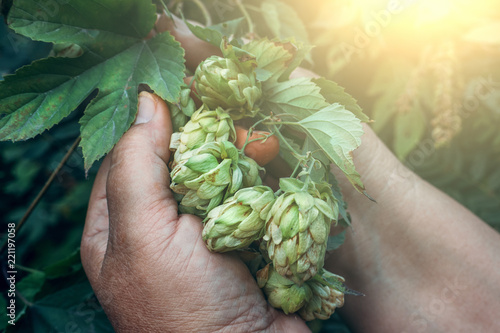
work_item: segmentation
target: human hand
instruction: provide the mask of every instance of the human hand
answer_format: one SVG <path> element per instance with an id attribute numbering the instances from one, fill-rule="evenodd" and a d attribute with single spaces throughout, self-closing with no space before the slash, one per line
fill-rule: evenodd
<path id="1" fill-rule="evenodd" d="M 233 254 L 217 254 L 209 252 L 201 238 L 202 226 L 200 219 L 191 215 L 178 216 L 177 205 L 169 188 L 169 171 L 167 167 L 170 136 L 172 132 L 168 108 L 159 97 L 142 92 L 139 98 L 139 111 L 135 123 L 103 161 L 95 181 L 90 200 L 81 247 L 82 263 L 92 286 L 106 313 L 117 332 L 204 332 L 227 331 L 262 332 L 266 331 L 301 332 L 308 330 L 304 322 L 294 316 L 286 316 L 269 305 L 244 263 Z"/>

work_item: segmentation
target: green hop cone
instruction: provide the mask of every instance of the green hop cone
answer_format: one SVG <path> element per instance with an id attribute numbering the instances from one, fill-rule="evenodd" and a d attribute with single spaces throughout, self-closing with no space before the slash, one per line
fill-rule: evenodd
<path id="1" fill-rule="evenodd" d="M 309 301 L 300 309 L 299 314 L 304 320 L 308 321 L 316 319 L 327 320 L 335 312 L 336 308 L 342 307 L 344 303 L 344 292 L 345 288 L 343 284 L 344 280 L 342 277 L 329 272 L 323 269 L 316 277 L 306 282 L 311 289 L 313 295 Z"/>
<path id="2" fill-rule="evenodd" d="M 268 215 L 266 223 L 266 232 L 264 239 L 267 243 L 267 250 L 269 257 L 273 262 L 275 268 L 278 273 L 300 285 L 314 276 L 323 267 L 328 238 L 332 221 L 338 218 L 338 205 L 332 194 L 330 186 L 325 183 L 316 184 L 312 182 L 305 188 L 304 183 L 296 179 L 288 178 L 281 178 L 280 183 L 280 188 L 284 193 L 278 197 Z"/>
<path id="3" fill-rule="evenodd" d="M 234 142 L 236 134 L 232 119 L 223 109 L 217 108 L 213 111 L 206 109 L 206 106 L 203 106 L 193 114 L 190 119 L 183 128 L 181 133 L 179 146 L 177 151 L 181 154 L 188 150 L 196 148 L 208 142 L 218 142 L 227 141 Z"/>
<path id="4" fill-rule="evenodd" d="M 183 195 L 179 205 L 179 210 L 183 213 L 187 213 L 194 214 L 201 217 L 205 217 L 208 212 L 220 204 L 226 197 L 230 196 L 249 182 L 248 175 L 244 175 L 241 169 L 240 152 L 231 142 L 225 141 L 221 142 L 209 142 L 196 149 L 186 151 L 181 157 L 171 172 L 171 178 L 172 182 L 170 186 L 173 192 Z M 255 183 L 249 186 L 261 185 L 261 180 L 259 176 L 258 179 L 254 179 Z M 254 168 L 259 168 L 256 162 Z"/>
<path id="5" fill-rule="evenodd" d="M 223 204 L 211 210 L 204 222 L 203 237 L 209 250 L 216 252 L 225 252 L 245 248 L 254 241 L 263 237 L 266 217 L 275 199 L 274 192 L 269 187 L 263 186 L 255 186 L 238 190 L 233 196 L 226 199 Z"/>
<path id="6" fill-rule="evenodd" d="M 247 116 L 253 117 L 259 111 L 255 106 L 262 94 L 261 84 L 256 78 L 254 70 L 256 63 L 250 60 L 243 62 L 216 56 L 211 56 L 201 63 L 196 70 L 195 75 L 195 81 L 196 89 L 202 100 L 209 108 L 214 109 L 217 107 L 221 107 L 230 113 L 233 119 L 237 120 Z"/>
<path id="7" fill-rule="evenodd" d="M 259 172 L 264 169 L 257 164 L 254 160 L 249 157 L 240 154 L 240 158 L 238 162 L 238 166 L 243 174 L 243 187 L 250 187 L 263 184 L 260 177 Z"/>
<path id="8" fill-rule="evenodd" d="M 169 108 L 171 115 L 172 123 L 174 132 L 177 132 L 182 127 L 189 121 L 189 117 L 191 117 L 196 110 L 196 106 L 194 100 L 190 96 L 191 90 L 188 88 L 182 88 L 179 102 L 174 104 L 168 103 Z"/>
<path id="9" fill-rule="evenodd" d="M 277 273 L 272 265 L 268 264 L 266 267 L 257 272 L 257 281 L 260 288 L 262 288 L 267 297 L 269 302 L 273 307 L 281 309 L 287 314 L 296 312 L 301 308 L 312 298 L 313 294 L 311 289 L 307 284 L 299 285 Z"/>

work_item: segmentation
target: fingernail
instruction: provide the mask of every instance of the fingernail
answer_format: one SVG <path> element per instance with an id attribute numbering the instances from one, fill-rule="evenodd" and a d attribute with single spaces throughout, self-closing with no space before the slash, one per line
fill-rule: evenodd
<path id="1" fill-rule="evenodd" d="M 144 91 L 139 94 L 138 105 L 138 111 L 134 125 L 150 122 L 153 117 L 155 113 L 156 109 L 156 102 L 153 95 Z"/>

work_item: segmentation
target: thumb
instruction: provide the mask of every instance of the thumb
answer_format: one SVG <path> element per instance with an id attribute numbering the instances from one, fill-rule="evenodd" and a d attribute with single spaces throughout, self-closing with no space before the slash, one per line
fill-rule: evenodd
<path id="1" fill-rule="evenodd" d="M 157 96 L 143 91 L 139 96 L 138 114 L 135 123 L 120 140 L 111 153 L 109 173 L 106 184 L 106 195 L 108 200 L 109 220 L 109 245 L 116 245 L 114 240 L 120 240 L 121 245 L 128 246 L 137 243 L 137 238 L 144 240 L 144 235 L 151 232 L 155 227 L 154 218 L 160 217 L 169 221 L 177 219 L 177 205 L 169 188 L 169 171 L 167 165 L 170 153 L 169 145 L 172 128 L 169 111 L 165 102 Z"/>

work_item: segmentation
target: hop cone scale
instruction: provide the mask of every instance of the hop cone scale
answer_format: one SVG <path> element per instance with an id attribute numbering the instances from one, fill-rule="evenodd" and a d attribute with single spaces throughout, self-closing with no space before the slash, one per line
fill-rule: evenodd
<path id="1" fill-rule="evenodd" d="M 312 289 L 312 296 L 308 302 L 299 310 L 299 314 L 304 320 L 308 321 L 316 319 L 327 320 L 335 312 L 336 308 L 342 307 L 344 303 L 344 293 L 343 291 L 345 288 L 343 284 L 344 280 L 341 276 L 336 275 L 325 270 L 321 270 L 317 279 L 312 279 L 307 282 L 307 285 Z"/>
<path id="2" fill-rule="evenodd" d="M 207 246 L 211 251 L 220 252 L 225 252 L 248 247 L 252 242 L 262 237 L 264 233 L 265 219 L 275 199 L 274 192 L 268 187 L 262 185 L 238 190 L 233 197 L 228 198 L 223 204 L 215 208 L 208 213 L 203 231 L 203 238 L 206 242 Z"/>
<path id="3" fill-rule="evenodd" d="M 205 143 L 212 142 L 220 142 L 227 141 L 234 142 L 236 135 L 232 119 L 230 117 L 223 109 L 217 107 L 214 111 L 206 109 L 206 106 L 203 106 L 193 114 L 190 119 L 185 125 L 182 130 L 178 152 L 181 154 L 187 151 L 198 147 Z"/>
<path id="4" fill-rule="evenodd" d="M 228 111 L 235 120 L 247 116 L 253 117 L 259 111 L 255 107 L 256 102 L 261 98 L 262 94 L 261 83 L 257 79 L 252 64 L 242 63 L 229 58 L 225 58 L 213 56 L 208 58 L 199 65 L 195 73 L 195 81 L 196 89 L 199 94 L 201 99 L 209 108 L 213 109 L 220 107 Z"/>
<path id="5" fill-rule="evenodd" d="M 261 185 L 261 180 L 258 174 L 259 167 L 256 163 L 240 158 L 240 152 L 231 142 L 225 141 L 223 142 L 209 142 L 196 149 L 186 151 L 171 172 L 172 182 L 170 186 L 174 192 L 183 196 L 178 208 L 183 213 L 191 213 L 204 218 L 208 212 L 222 203 L 225 198 L 231 195 L 244 186 Z M 241 169 L 247 170 L 244 174 Z"/>
<path id="6" fill-rule="evenodd" d="M 337 219 L 338 213 L 337 205 L 329 186 L 325 184 L 311 184 L 306 187 L 303 182 L 289 178 L 280 180 L 280 188 L 285 192 L 277 198 L 268 215 L 266 223 L 266 232 L 264 238 L 267 243 L 267 250 L 269 257 L 273 262 L 275 268 L 278 273 L 300 285 L 314 276 L 323 267 L 330 227 L 332 221 Z"/>
<path id="7" fill-rule="evenodd" d="M 264 268 L 257 272 L 257 280 L 259 287 L 263 289 L 267 297 L 269 302 L 273 307 L 281 309 L 287 314 L 296 312 L 306 304 L 311 298 L 313 294 L 311 289 L 307 284 L 299 285 L 279 274 L 271 264 L 269 264 Z"/>

